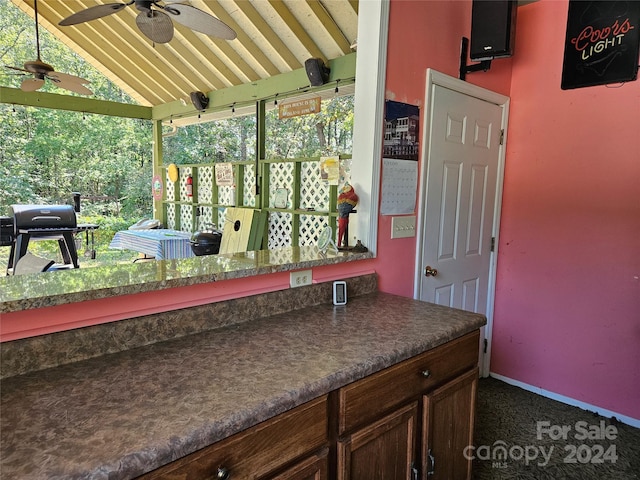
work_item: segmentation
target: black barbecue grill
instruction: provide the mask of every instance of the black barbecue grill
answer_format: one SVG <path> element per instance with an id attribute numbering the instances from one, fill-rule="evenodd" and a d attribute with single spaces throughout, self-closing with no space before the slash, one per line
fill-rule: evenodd
<path id="1" fill-rule="evenodd" d="M 9 261 L 14 270 L 19 260 L 27 253 L 28 245 L 30 240 L 57 240 L 65 263 L 78 269 L 78 258 L 74 238 L 74 234 L 78 231 L 75 211 L 73 205 L 12 205 L 13 217 L 13 241 Z"/>

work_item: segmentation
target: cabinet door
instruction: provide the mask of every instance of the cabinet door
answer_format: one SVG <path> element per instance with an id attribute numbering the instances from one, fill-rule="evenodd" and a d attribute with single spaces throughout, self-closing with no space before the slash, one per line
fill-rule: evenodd
<path id="1" fill-rule="evenodd" d="M 471 478 L 472 461 L 465 457 L 465 448 L 473 443 L 473 434 L 478 376 L 478 369 L 476 368 L 448 383 L 424 397 L 423 422 L 423 449 L 422 454 L 424 479 L 435 480 L 462 480 Z"/>
<path id="2" fill-rule="evenodd" d="M 415 431 L 418 412 L 418 404 L 414 403 L 399 409 L 378 421 L 357 431 L 345 438 L 338 441 L 338 480 L 399 480 L 412 478 L 412 468 L 416 450 L 416 435 Z"/>
<path id="3" fill-rule="evenodd" d="M 297 463 L 283 472 L 275 476 L 269 476 L 267 480 L 328 480 L 328 449 L 323 449 L 322 451 L 315 455 Z"/>

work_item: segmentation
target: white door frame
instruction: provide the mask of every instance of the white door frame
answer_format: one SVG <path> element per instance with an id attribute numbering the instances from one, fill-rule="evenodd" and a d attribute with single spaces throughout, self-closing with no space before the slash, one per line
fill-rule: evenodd
<path id="1" fill-rule="evenodd" d="M 417 223 L 416 260 L 414 276 L 414 298 L 419 300 L 423 261 L 422 256 L 424 244 L 423 233 L 425 226 L 423 224 L 426 211 L 426 198 L 428 154 L 430 150 L 431 115 L 433 106 L 433 93 L 435 84 L 457 92 L 495 104 L 502 108 L 502 115 L 501 128 L 504 133 L 499 155 L 492 235 L 495 239 L 494 250 L 491 255 L 488 283 L 487 306 L 487 324 L 484 330 L 484 339 L 486 339 L 486 352 L 481 356 L 480 369 L 481 376 L 488 376 L 490 367 L 491 341 L 492 336 L 497 259 L 499 239 L 499 229 L 503 187 L 508 118 L 510 99 L 506 96 L 491 91 L 455 78 L 431 69 L 427 69 L 427 75 L 425 93 L 424 126 L 422 132 L 422 150 L 423 154 L 420 177 L 420 190 Z"/>

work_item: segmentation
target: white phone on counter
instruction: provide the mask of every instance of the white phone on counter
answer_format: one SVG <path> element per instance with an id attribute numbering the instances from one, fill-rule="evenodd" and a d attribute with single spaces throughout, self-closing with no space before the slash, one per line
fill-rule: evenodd
<path id="1" fill-rule="evenodd" d="M 345 305 L 347 302 L 347 290 L 345 281 L 333 281 L 333 305 Z"/>

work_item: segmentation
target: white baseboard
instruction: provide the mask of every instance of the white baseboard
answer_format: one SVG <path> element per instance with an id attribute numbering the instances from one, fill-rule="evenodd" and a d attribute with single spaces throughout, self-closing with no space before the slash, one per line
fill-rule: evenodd
<path id="1" fill-rule="evenodd" d="M 636 428 L 640 428 L 640 420 L 608 410 L 568 397 L 537 387 L 491 372 L 489 376 L 506 383 L 557 401 L 589 411 L 608 418 L 614 417 L 622 423 L 627 424 Z"/>

